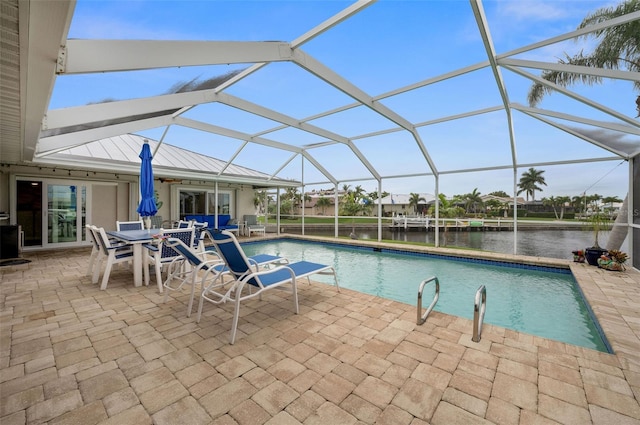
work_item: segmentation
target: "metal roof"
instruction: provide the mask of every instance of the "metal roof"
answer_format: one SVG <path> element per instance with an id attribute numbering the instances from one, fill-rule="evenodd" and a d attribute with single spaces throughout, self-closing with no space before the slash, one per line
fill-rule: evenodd
<path id="1" fill-rule="evenodd" d="M 118 170 L 135 174 L 139 173 L 141 161 L 139 155 L 145 141 L 149 143 L 153 157 L 154 176 L 162 178 L 203 180 L 207 181 L 222 180 L 231 182 L 264 185 L 265 180 L 274 185 L 287 186 L 292 186 L 300 183 L 274 178 L 264 173 L 207 156 L 167 144 L 162 144 L 157 141 L 139 135 L 127 134 L 112 137 L 84 144 L 47 156 L 40 162 L 44 164 L 73 166 L 77 168 L 85 169 Z"/>
<path id="2" fill-rule="evenodd" d="M 134 135 L 158 128 L 162 133 L 157 157 L 158 165 L 186 177 L 201 173 L 222 173 L 238 179 L 255 179 L 328 183 L 434 176 L 490 170 L 516 170 L 523 167 L 627 159 L 640 154 L 640 123 L 626 111 L 618 110 L 574 90 L 552 86 L 562 99 L 570 99 L 572 106 L 546 109 L 527 107 L 510 87 L 512 77 L 549 84 L 536 74 L 542 69 L 570 70 L 569 65 L 537 61 L 535 53 L 542 48 L 576 38 L 589 30 L 563 31 L 525 45 L 499 51 L 489 29 L 484 5 L 478 0 L 471 0 L 466 13 L 474 25 L 477 48 L 456 54 L 479 60 L 457 69 L 446 69 L 446 60 L 437 61 L 439 73 L 433 71 L 420 79 L 396 85 L 393 75 L 386 80 L 387 89 L 376 91 L 363 89 L 364 83 L 358 84 L 328 65 L 331 53 L 313 48 L 313 42 L 353 21 L 367 19 L 368 13 L 395 6 L 391 3 L 362 0 L 349 4 L 286 41 L 142 40 L 69 39 L 68 34 L 76 5 L 75 1 L 2 0 L 2 70 L 0 74 L 2 122 L 1 162 L 10 163 L 22 162 L 72 164 L 90 169 L 102 169 L 106 160 L 112 170 L 132 170 Z M 146 69 L 185 68 L 242 63 L 242 70 L 215 88 L 52 109 L 48 106 L 58 77 L 135 72 Z M 235 90 L 246 82 L 267 81 L 262 87 L 251 86 L 253 93 L 287 81 L 282 71 L 302 73 L 310 80 L 319 81 L 327 97 L 314 98 L 326 107 L 308 116 L 271 109 L 268 104 L 239 94 L 248 90 Z M 443 146 L 435 132 L 438 126 L 452 124 L 462 126 L 474 118 L 476 123 L 503 121 L 499 135 L 490 143 L 495 154 L 487 164 L 475 163 L 474 149 L 483 149 L 471 141 Z M 445 85 L 439 96 L 446 96 L 446 85 L 453 80 L 464 84 L 464 77 L 481 74 L 487 83 L 472 86 L 482 94 L 444 103 L 441 116 L 425 115 L 401 105 L 405 98 L 419 96 L 431 101 L 434 95 L 424 93 Z M 544 131 L 549 127 L 580 142 L 581 149 L 560 149 L 550 153 L 544 142 L 556 147 L 559 143 L 541 136 L 535 156 L 518 155 L 517 143 L 532 136 L 519 131 L 519 120 L 534 120 Z M 177 127 L 211 135 L 221 156 L 186 153 L 184 158 L 176 158 L 172 133 Z M 249 128 L 246 120 L 216 122 L 207 108 L 228 108 L 262 120 L 262 128 Z M 614 83 L 627 84 L 640 79 L 633 71 L 574 68 L 577 72 L 594 74 Z M 373 156 L 369 147 L 378 144 L 388 144 L 404 158 L 401 162 L 393 155 Z M 588 29 L 601 29 L 640 19 L 638 11 Z M 264 154 L 250 166 L 238 166 L 245 151 L 257 148 Z M 365 58 L 384 53 L 364 48 L 356 54 L 366 68 Z M 328 124 L 326 120 L 337 117 L 361 131 Z M 469 153 L 468 157 L 452 161 L 445 148 Z M 293 180 L 285 171 L 295 166 L 304 168 Z M 407 39 L 417 50 L 425 48 L 422 41 Z M 300 87 L 284 91 L 283 97 L 300 93 Z M 336 168 L 336 163 L 348 163 L 350 167 Z M 330 3 L 335 8 L 345 3 Z M 118 148 L 104 147 L 106 142 Z"/>

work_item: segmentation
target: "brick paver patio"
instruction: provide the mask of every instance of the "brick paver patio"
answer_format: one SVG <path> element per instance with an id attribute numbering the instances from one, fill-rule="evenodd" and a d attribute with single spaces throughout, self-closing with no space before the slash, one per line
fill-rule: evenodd
<path id="1" fill-rule="evenodd" d="M 299 284 L 300 314 L 294 315 L 289 294 L 272 293 L 243 305 L 236 345 L 228 345 L 232 305 L 207 305 L 201 323 L 195 324 L 195 314 L 186 318 L 187 291 L 172 294 L 165 305 L 155 286 L 134 288 L 130 269 L 123 267 L 114 269 L 107 291 L 100 291 L 85 274 L 90 251 L 83 249 L 25 253 L 31 264 L 0 267 L 0 424 L 15 424 L 257 424 L 391 424 L 395 425 L 446 424 L 640 424 L 640 272 L 609 272 L 583 264 L 569 264 L 616 353 L 608 354 L 540 338 L 485 324 L 480 343 L 471 342 L 472 325 L 469 320 L 434 312 L 423 326 L 416 325 L 416 307 L 343 289 L 340 293 L 326 284 Z"/>

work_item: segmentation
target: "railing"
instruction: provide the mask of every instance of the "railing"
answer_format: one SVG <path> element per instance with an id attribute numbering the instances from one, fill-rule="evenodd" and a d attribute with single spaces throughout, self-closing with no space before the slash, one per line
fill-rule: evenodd
<path id="1" fill-rule="evenodd" d="M 486 289 L 484 285 L 481 285 L 477 291 L 475 296 L 474 311 L 473 329 L 472 342 L 479 342 L 481 338 L 482 327 L 485 313 L 486 309 Z"/>
<path id="2" fill-rule="evenodd" d="M 420 325 L 424 323 L 437 302 L 439 295 L 439 282 L 437 277 L 433 276 L 433 277 L 423 280 L 419 286 L 417 302 L 417 324 Z M 435 293 L 434 298 L 430 305 L 424 314 L 422 314 L 422 296 L 425 285 L 433 281 L 435 282 Z"/>

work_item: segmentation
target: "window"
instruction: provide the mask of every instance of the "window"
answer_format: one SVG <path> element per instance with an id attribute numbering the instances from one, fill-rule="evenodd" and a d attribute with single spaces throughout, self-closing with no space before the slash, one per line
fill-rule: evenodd
<path id="1" fill-rule="evenodd" d="M 206 192 L 180 190 L 179 194 L 180 202 L 180 217 L 187 215 L 200 215 L 207 214 L 205 207 Z"/>
<path id="2" fill-rule="evenodd" d="M 191 215 L 212 215 L 216 214 L 215 191 L 195 190 L 188 190 L 182 189 L 179 191 L 180 207 L 180 216 Z M 234 215 L 234 200 L 232 191 L 218 191 L 218 207 L 217 214 L 225 214 Z"/>

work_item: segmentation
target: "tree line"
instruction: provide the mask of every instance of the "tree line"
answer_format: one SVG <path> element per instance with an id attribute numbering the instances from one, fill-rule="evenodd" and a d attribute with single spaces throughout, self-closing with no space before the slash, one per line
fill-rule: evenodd
<path id="1" fill-rule="evenodd" d="M 504 191 L 495 191 L 488 194 L 494 197 L 485 201 L 477 187 L 469 193 L 456 195 L 449 197 L 442 193 L 438 195 L 439 209 L 439 217 L 452 218 L 479 214 L 506 215 L 513 205 L 507 200 L 512 198 Z M 591 212 L 613 212 L 615 203 L 623 202 L 618 196 L 603 197 L 597 194 L 588 195 L 583 194 L 574 196 L 552 196 L 542 198 L 542 204 L 552 209 L 557 219 L 563 219 L 568 207 L 577 213 L 587 214 Z M 371 216 L 377 207 L 376 199 L 389 196 L 389 192 L 367 191 L 360 185 L 354 187 L 344 184 L 339 197 L 339 216 Z M 519 181 L 517 195 L 525 193 L 527 201 L 535 202 L 536 192 L 543 192 L 542 186 L 547 186 L 543 170 L 530 168 L 522 174 Z M 295 216 L 306 203 L 313 199 L 308 193 L 302 194 L 297 187 L 288 188 L 280 196 L 280 216 Z M 275 198 L 264 190 L 255 192 L 254 205 L 259 213 L 266 212 L 265 203 L 267 203 L 269 214 L 276 214 Z M 412 191 L 409 195 L 408 206 L 413 214 L 422 213 L 435 216 L 435 205 L 421 209 L 419 205 L 427 203 L 424 197 Z M 324 191 L 320 191 L 321 195 L 316 200 L 315 209 L 326 216 L 327 209 L 333 207 L 332 197 L 322 195 Z"/>

